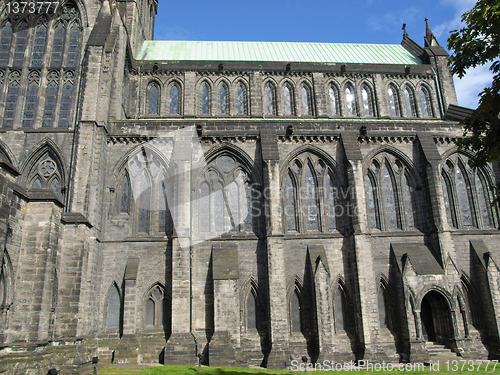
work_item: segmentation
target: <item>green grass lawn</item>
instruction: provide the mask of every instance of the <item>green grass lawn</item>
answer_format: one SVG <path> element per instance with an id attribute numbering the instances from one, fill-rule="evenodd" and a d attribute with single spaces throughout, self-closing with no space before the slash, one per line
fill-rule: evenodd
<path id="1" fill-rule="evenodd" d="M 172 375 L 236 375 L 263 374 L 272 375 L 297 375 L 304 374 L 304 371 L 278 370 L 236 368 L 202 367 L 199 374 L 197 366 L 168 366 L 150 367 L 143 369 L 135 369 L 115 368 L 111 366 L 100 370 L 98 375 L 163 375 L 167 374 Z M 477 361 L 474 366 L 467 362 L 462 368 L 462 363 L 458 362 L 457 364 L 441 365 L 439 369 L 439 373 L 458 374 L 500 374 L 500 364 L 493 370 L 495 363 L 490 363 L 486 369 L 486 364 L 480 364 Z M 313 371 L 309 370 L 308 373 L 316 375 L 347 375 L 362 374 L 393 375 L 397 373 L 405 373 L 403 368 L 394 367 L 392 371 L 374 370 L 367 371 L 366 369 L 353 369 L 349 371 Z M 425 366 L 424 368 L 407 370 L 407 375 L 430 375 L 438 372 L 436 366 L 431 370 L 429 366 Z"/>

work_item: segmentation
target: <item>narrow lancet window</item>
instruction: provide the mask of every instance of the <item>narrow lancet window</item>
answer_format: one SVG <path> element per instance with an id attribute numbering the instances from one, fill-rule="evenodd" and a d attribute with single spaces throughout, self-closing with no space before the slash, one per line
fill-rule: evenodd
<path id="1" fill-rule="evenodd" d="M 179 114 L 179 91 L 178 87 L 175 85 L 171 87 L 170 94 L 170 114 Z"/>
<path id="2" fill-rule="evenodd" d="M 200 210 L 201 208 L 200 215 L 200 232 L 210 232 L 210 197 L 209 193 L 210 193 L 209 187 L 207 183 L 203 183 L 200 190 Z"/>
<path id="3" fill-rule="evenodd" d="M 455 167 L 457 193 L 460 207 L 461 208 L 463 225 L 466 226 L 472 226 L 473 224 L 472 217 L 471 208 L 468 195 L 466 181 L 463 174 L 462 170 L 458 164 Z"/>
<path id="4" fill-rule="evenodd" d="M 156 115 L 158 114 L 158 106 L 159 92 L 158 87 L 154 84 L 150 86 L 149 99 L 149 114 Z"/>
<path id="5" fill-rule="evenodd" d="M 334 305 L 335 311 L 335 323 L 336 333 L 341 333 L 345 331 L 344 312 L 345 305 L 343 293 L 340 287 L 337 290 L 335 297 L 335 301 Z"/>
<path id="6" fill-rule="evenodd" d="M 392 116 L 397 116 L 396 105 L 395 97 L 394 92 L 392 88 L 389 88 L 388 91 L 389 98 L 391 111 Z"/>
<path id="7" fill-rule="evenodd" d="M 293 231 L 297 230 L 296 221 L 296 212 L 295 195 L 295 191 L 292 180 L 292 179 L 289 173 L 286 178 L 285 187 L 285 200 L 286 198 L 285 207 L 285 215 L 287 224 L 287 228 L 289 231 Z"/>
<path id="8" fill-rule="evenodd" d="M 67 59 L 67 66 L 71 68 L 75 68 L 76 66 L 78 54 L 79 46 L 80 34 L 80 30 L 79 25 L 75 23 L 70 29 L 69 38 L 69 43 Z"/>
<path id="9" fill-rule="evenodd" d="M 447 178 L 443 175 L 441 175 L 441 180 L 442 186 L 445 205 L 445 209 L 447 218 L 447 221 L 450 226 L 454 226 L 451 203 L 450 199 L 451 193 L 449 183 L 447 182 Z"/>
<path id="10" fill-rule="evenodd" d="M 120 321 L 120 295 L 116 286 L 113 285 L 110 292 L 108 300 L 107 313 L 107 329 L 118 329 Z"/>
<path id="11" fill-rule="evenodd" d="M 288 86 L 285 86 L 284 89 L 284 102 L 285 114 L 287 115 L 291 115 L 292 113 L 292 107 L 290 90 Z"/>
<path id="12" fill-rule="evenodd" d="M 403 196 L 405 209 L 404 211 L 406 214 L 407 226 L 411 228 L 415 227 L 413 211 L 412 192 L 411 185 L 410 187 L 409 181 L 406 175 L 403 178 Z"/>
<path id="13" fill-rule="evenodd" d="M 304 85 L 301 90 L 302 98 L 302 111 L 304 115 L 309 115 L 309 94 L 307 89 Z"/>
<path id="14" fill-rule="evenodd" d="M 302 331 L 301 322 L 301 306 L 299 297 L 296 291 L 292 294 L 291 307 L 291 318 L 292 332 L 300 332 Z"/>
<path id="15" fill-rule="evenodd" d="M 222 114 L 226 114 L 226 110 L 227 102 L 226 104 L 227 96 L 226 89 L 224 85 L 222 85 L 220 91 L 220 113 Z"/>
<path id="16" fill-rule="evenodd" d="M 382 188 L 384 200 L 384 205 L 386 216 L 386 225 L 387 229 L 396 229 L 398 226 L 396 211 L 396 204 L 392 177 L 385 163 L 382 170 Z"/>
<path id="17" fill-rule="evenodd" d="M 64 23 L 60 22 L 55 29 L 54 33 L 52 50 L 51 61 L 50 66 L 56 68 L 61 67 L 62 63 L 62 57 L 64 46 L 65 32 L 66 34 Z"/>
<path id="18" fill-rule="evenodd" d="M 217 183 L 214 189 L 215 217 L 215 231 L 223 231 L 225 226 L 224 225 L 224 205 L 223 188 L 221 183 Z"/>
<path id="19" fill-rule="evenodd" d="M 257 316 L 256 303 L 255 298 L 252 292 L 250 292 L 247 299 L 247 330 L 250 331 L 255 331 L 257 328 Z"/>
<path id="20" fill-rule="evenodd" d="M 12 38 L 12 27 L 11 25 L 8 21 L 2 29 L 0 43 L 0 66 L 7 66 L 9 62 L 10 54 L 10 50 Z"/>
<path id="21" fill-rule="evenodd" d="M 426 89 L 422 88 L 420 91 L 420 95 L 422 108 L 422 115 L 425 117 L 429 117 L 430 115 L 430 106 L 429 108 L 430 103 L 429 98 L 430 98 Z"/>
<path id="22" fill-rule="evenodd" d="M 209 97 L 208 87 L 205 83 L 202 88 L 201 97 L 201 104 L 202 114 L 208 114 L 209 104 L 208 105 Z"/>
<path id="23" fill-rule="evenodd" d="M 31 61 L 31 67 L 41 67 L 43 62 L 43 58 L 45 50 L 46 39 L 47 33 L 47 28 L 44 24 L 37 26 L 36 30 Z"/>
<path id="24" fill-rule="evenodd" d="M 238 86 L 237 96 L 238 94 L 238 114 L 245 114 L 245 104 L 244 89 L 242 85 L 240 83 Z"/>
<path id="25" fill-rule="evenodd" d="M 18 28 L 16 35 L 16 43 L 14 55 L 13 65 L 16 67 L 23 67 L 24 58 L 26 50 L 28 35 L 28 29 L 27 24 L 23 22 Z"/>
<path id="26" fill-rule="evenodd" d="M 268 84 L 266 87 L 266 102 L 267 114 L 274 114 L 274 95 L 273 88 Z"/>
<path id="27" fill-rule="evenodd" d="M 375 204 L 374 187 L 371 179 L 367 174 L 365 177 L 365 188 L 367 204 L 368 224 L 370 228 L 377 228 L 377 213 Z"/>
<path id="28" fill-rule="evenodd" d="M 7 128 L 12 128 L 14 121 L 15 113 L 19 90 L 19 84 L 16 80 L 9 83 L 6 100 L 4 113 L 3 126 Z"/>
<path id="29" fill-rule="evenodd" d="M 475 175 L 475 182 L 478 199 L 479 202 L 480 214 L 484 226 L 488 227 L 490 226 L 489 209 L 489 200 L 486 198 L 488 197 L 486 189 L 477 173 Z"/>
<path id="30" fill-rule="evenodd" d="M 71 82 L 67 82 L 63 85 L 61 103 L 61 108 L 59 120 L 59 127 L 70 127 L 70 118 L 72 99 L 73 89 L 73 85 Z"/>
<path id="31" fill-rule="evenodd" d="M 331 176 L 327 174 L 326 181 L 326 190 L 325 188 L 326 197 L 325 197 L 328 221 L 328 227 L 331 231 L 336 228 L 336 216 L 335 193 L 335 188 Z"/>
<path id="32" fill-rule="evenodd" d="M 367 115 L 371 115 L 369 97 L 368 92 L 366 88 L 363 88 L 362 91 L 362 95 L 364 114 Z"/>
<path id="33" fill-rule="evenodd" d="M 56 113 L 56 107 L 58 91 L 58 85 L 55 81 L 51 81 L 48 85 L 46 89 L 44 114 L 42 126 L 45 127 L 53 127 Z"/>
<path id="34" fill-rule="evenodd" d="M 332 116 L 337 114 L 337 110 L 336 97 L 335 91 L 333 87 L 331 87 L 330 86 L 329 91 L 330 107 Z"/>
<path id="35" fill-rule="evenodd" d="M 355 113 L 355 108 L 354 91 L 353 91 L 352 87 L 347 87 L 346 90 L 346 101 L 348 113 L 350 115 L 354 115 Z"/>
<path id="36" fill-rule="evenodd" d="M 305 172 L 304 191 L 304 202 L 306 218 L 306 230 L 318 230 L 318 212 L 316 192 L 316 188 L 314 178 L 311 169 L 308 164 Z"/>
<path id="37" fill-rule="evenodd" d="M 27 94 L 25 102 L 24 114 L 23 118 L 23 122 L 22 127 L 33 127 L 34 120 L 36 115 L 36 105 L 38 97 L 38 92 L 39 86 L 36 81 L 32 81 L 28 86 L 27 90 Z"/>

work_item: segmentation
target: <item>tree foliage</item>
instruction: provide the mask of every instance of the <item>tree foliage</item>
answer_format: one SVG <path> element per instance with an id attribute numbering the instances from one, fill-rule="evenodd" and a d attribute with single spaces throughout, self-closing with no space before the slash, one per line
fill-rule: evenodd
<path id="1" fill-rule="evenodd" d="M 500 125 L 499 121 L 500 105 L 500 0 L 479 0 L 471 11 L 462 14 L 462 21 L 466 25 L 458 30 L 453 30 L 448 40 L 448 48 L 455 52 L 450 59 L 451 72 L 462 78 L 465 74 L 467 69 L 491 63 L 490 69 L 493 74 L 492 87 L 486 87 L 480 94 L 479 105 L 472 115 L 460 122 L 465 127 L 464 138 L 459 141 L 459 146 L 463 149 L 474 151 L 473 163 L 475 167 L 481 167 L 490 162 L 500 161 Z"/>

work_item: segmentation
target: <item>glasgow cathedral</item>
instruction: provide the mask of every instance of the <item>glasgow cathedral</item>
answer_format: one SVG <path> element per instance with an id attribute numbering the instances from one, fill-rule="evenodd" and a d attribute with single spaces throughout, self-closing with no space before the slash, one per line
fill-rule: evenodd
<path id="1" fill-rule="evenodd" d="M 17 9 L 13 1 L 2 5 L 0 33 L 0 372 L 15 374 L 46 374 L 51 367 L 67 373 L 89 373 L 93 356 L 101 364 L 162 364 L 286 368 L 306 355 L 308 361 L 428 362 L 436 349 L 461 359 L 500 359 L 500 224 L 497 207 L 491 205 L 498 176 L 497 165 L 473 170 L 468 152 L 458 149 L 457 142 L 464 134 L 459 121 L 473 112 L 458 106 L 446 50 L 440 46 L 427 23 L 423 46 L 412 40 L 405 30 L 400 45 L 308 43 L 153 41 L 156 0 L 69 0 L 42 12 Z"/>

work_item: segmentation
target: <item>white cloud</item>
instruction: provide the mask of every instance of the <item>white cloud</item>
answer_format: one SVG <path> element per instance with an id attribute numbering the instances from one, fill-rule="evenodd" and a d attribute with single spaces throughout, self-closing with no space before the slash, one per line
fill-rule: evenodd
<path id="1" fill-rule="evenodd" d="M 472 9 L 476 2 L 476 0 L 440 0 L 444 5 L 451 6 L 455 8 L 455 13 L 453 18 L 445 22 L 433 27 L 433 33 L 438 39 L 442 38 L 447 39 L 449 35 L 449 31 L 459 28 L 462 25 L 461 20 L 462 14 Z"/>
<path id="2" fill-rule="evenodd" d="M 491 86 L 492 80 L 492 74 L 488 66 L 484 66 L 468 69 L 466 74 L 462 79 L 458 79 L 458 77 L 454 77 L 454 81 L 457 94 L 458 104 L 461 106 L 474 109 L 478 107 L 478 95 L 486 86 Z"/>

